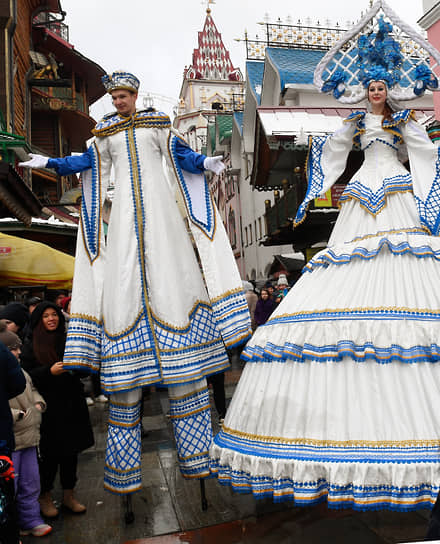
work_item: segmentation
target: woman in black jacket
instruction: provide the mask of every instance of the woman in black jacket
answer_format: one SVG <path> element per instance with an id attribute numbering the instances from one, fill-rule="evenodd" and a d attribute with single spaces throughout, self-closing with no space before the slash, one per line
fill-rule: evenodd
<path id="1" fill-rule="evenodd" d="M 31 316 L 30 332 L 24 343 L 22 351 L 22 366 L 31 375 L 33 382 L 47 403 L 47 409 L 42 418 L 40 446 L 41 463 L 40 468 L 41 485 L 40 508 L 46 517 L 54 517 L 59 513 L 53 502 L 51 492 L 58 468 L 59 466 L 61 484 L 64 490 L 63 504 L 75 513 L 83 513 L 87 508 L 77 501 L 72 493 L 77 479 L 76 474 L 78 453 L 93 445 L 94 441 L 88 410 L 79 377 L 71 371 L 64 370 L 62 362 L 65 344 L 65 321 L 60 308 L 51 302 L 43 301 L 35 309 Z"/>

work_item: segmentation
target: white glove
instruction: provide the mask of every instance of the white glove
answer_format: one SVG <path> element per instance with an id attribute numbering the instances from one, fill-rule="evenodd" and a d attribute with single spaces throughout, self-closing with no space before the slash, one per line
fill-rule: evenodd
<path id="1" fill-rule="evenodd" d="M 31 158 L 30 160 L 24 162 L 20 162 L 17 166 L 28 168 L 45 168 L 49 159 L 50 158 L 37 154 L 28 153 Z"/>
<path id="2" fill-rule="evenodd" d="M 205 170 L 209 170 L 218 175 L 225 169 L 225 165 L 222 161 L 223 157 L 221 154 L 220 156 L 210 157 L 206 157 L 204 161 L 204 166 Z"/>

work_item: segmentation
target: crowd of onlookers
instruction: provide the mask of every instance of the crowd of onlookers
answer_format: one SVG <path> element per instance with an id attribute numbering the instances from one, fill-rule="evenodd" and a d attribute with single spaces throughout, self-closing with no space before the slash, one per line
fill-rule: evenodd
<path id="1" fill-rule="evenodd" d="M 252 332 L 259 326 L 265 324 L 273 312 L 287 294 L 290 288 L 286 275 L 280 274 L 274 285 L 271 281 L 267 281 L 258 293 L 255 284 L 249 281 L 243 281 L 243 284 L 251 318 Z"/>
<path id="2" fill-rule="evenodd" d="M 43 518 L 52 518 L 58 515 L 58 509 L 52 498 L 52 489 L 58 472 L 63 492 L 62 506 L 77 514 L 85 512 L 86 507 L 78 501 L 74 494 L 77 475 L 78 453 L 93 445 L 94 439 L 80 373 L 66 370 L 62 363 L 66 337 L 66 322 L 69 318 L 70 306 L 70 297 L 61 292 L 52 303 L 33 296 L 24 303 L 12 302 L 0 309 L 0 543 L 15 544 L 19 543 L 19 535 L 45 536 L 53 529 Z"/>

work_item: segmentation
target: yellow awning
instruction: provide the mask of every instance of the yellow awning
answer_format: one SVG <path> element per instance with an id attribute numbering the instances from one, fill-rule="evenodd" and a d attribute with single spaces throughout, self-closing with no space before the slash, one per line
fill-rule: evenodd
<path id="1" fill-rule="evenodd" d="M 71 289 L 74 269 L 74 258 L 66 254 L 41 243 L 0 233 L 0 287 L 8 286 L 33 285 L 44 285 L 51 289 Z"/>

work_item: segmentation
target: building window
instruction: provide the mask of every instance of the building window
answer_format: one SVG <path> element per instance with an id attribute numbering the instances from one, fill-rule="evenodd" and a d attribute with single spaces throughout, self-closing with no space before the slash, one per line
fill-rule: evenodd
<path id="1" fill-rule="evenodd" d="M 253 241 L 252 230 L 252 224 L 249 224 L 249 245 L 252 245 Z"/>
<path id="2" fill-rule="evenodd" d="M 246 248 L 249 244 L 248 235 L 248 229 L 249 228 L 245 227 L 245 234 Z"/>
<path id="3" fill-rule="evenodd" d="M 263 235 L 262 232 L 262 220 L 260 216 L 258 219 L 259 235 L 259 239 L 261 239 Z"/>

